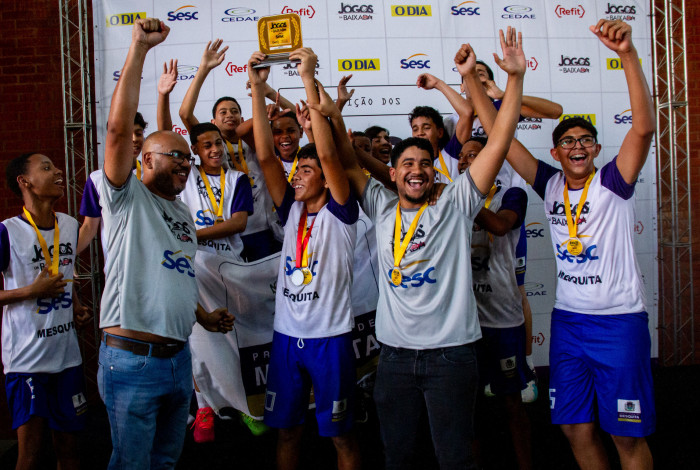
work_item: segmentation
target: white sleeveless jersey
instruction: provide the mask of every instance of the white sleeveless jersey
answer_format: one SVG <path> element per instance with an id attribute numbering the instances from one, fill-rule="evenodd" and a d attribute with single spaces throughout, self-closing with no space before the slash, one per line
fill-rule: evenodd
<path id="1" fill-rule="evenodd" d="M 626 183 L 620 174 L 615 159 L 597 172 L 591 182 L 578 227 L 578 238 L 584 244 L 583 252 L 577 256 L 570 254 L 565 246 L 569 237 L 563 200 L 565 179 L 562 172 L 540 161 L 534 188 L 544 200 L 545 214 L 549 222 L 557 268 L 557 284 L 555 308 L 586 314 L 614 314 L 635 313 L 645 311 L 645 294 L 634 250 L 634 233 L 635 217 L 634 186 Z M 569 190 L 571 213 L 575 216 L 582 190 Z"/>
<path id="2" fill-rule="evenodd" d="M 188 180 L 185 188 L 179 196 L 182 201 L 188 206 L 193 217 L 196 231 L 214 225 L 216 216 L 207 192 L 206 186 L 197 167 L 193 167 L 188 176 Z M 219 254 L 221 256 L 242 262 L 241 254 L 243 245 L 239 234 L 234 234 L 224 238 L 208 240 L 198 240 L 198 250 Z M 229 220 L 231 216 L 237 187 L 241 176 L 246 177 L 245 174 L 236 170 L 228 169 L 225 173 L 225 186 L 223 198 L 223 209 L 222 216 L 224 220 Z M 219 175 L 207 175 L 209 183 L 217 204 L 221 204 L 221 184 Z"/>
<path id="3" fill-rule="evenodd" d="M 344 207 L 331 199 L 316 215 L 307 217 L 307 226 L 313 226 L 308 244 L 308 265 L 314 277 L 308 285 L 295 286 L 290 278 L 295 268 L 298 225 L 304 208 L 303 202 L 293 202 L 286 218 L 285 235 L 277 284 L 274 330 L 286 335 L 301 338 L 318 338 L 335 336 L 351 331 L 353 322 L 351 295 L 351 287 L 353 280 L 353 256 L 356 237 L 357 203 L 352 196 Z M 285 198 L 286 203 L 293 199 L 293 193 L 289 192 Z"/>
<path id="4" fill-rule="evenodd" d="M 356 226 L 357 233 L 354 251 L 353 280 L 351 291 L 352 306 L 355 316 L 376 310 L 379 295 L 378 280 L 379 276 L 375 226 L 361 208 Z"/>
<path id="5" fill-rule="evenodd" d="M 474 294 L 476 299 L 481 327 L 498 328 L 507 328 L 519 326 L 524 323 L 521 292 L 518 288 L 515 273 L 516 258 L 515 252 L 520 236 L 520 224 L 502 236 L 490 235 L 488 231 L 480 228 L 475 223 L 472 235 L 471 256 Z M 495 185 L 497 189 L 489 205 L 488 209 L 495 213 L 506 208 L 518 213 L 520 220 L 524 220 L 527 196 L 524 190 L 516 184 L 512 186 L 510 169 L 504 165 L 496 178 Z M 508 204 L 504 207 L 504 196 L 509 196 Z"/>
<path id="6" fill-rule="evenodd" d="M 248 219 L 246 230 L 240 235 L 247 235 L 263 231 L 268 229 L 268 219 L 273 210 L 273 203 L 266 186 L 263 174 L 256 155 L 245 142 L 242 142 L 243 152 L 249 171 L 248 177 L 250 178 L 252 193 L 254 204 L 254 212 Z M 235 158 L 228 153 L 227 146 L 224 144 L 224 150 L 230 158 Z M 233 142 L 233 147 L 237 151 L 238 144 Z"/>
<path id="7" fill-rule="evenodd" d="M 61 297 L 51 298 L 35 298 L 3 306 L 2 331 L 2 357 L 5 373 L 57 373 L 67 368 L 77 366 L 82 362 L 73 320 L 73 282 L 68 282 Z M 7 247 L 4 241 L 0 242 L 0 249 L 7 258 L 7 265 L 2 272 L 5 290 L 13 290 L 32 284 L 46 264 L 36 233 L 30 223 L 17 216 L 6 220 L 2 223 L 7 231 Z M 52 256 L 59 256 L 59 270 L 67 281 L 74 278 L 74 266 L 78 232 L 78 221 L 66 214 L 56 213 L 60 232 L 59 247 L 60 254 L 53 254 L 54 229 L 40 229 Z"/>

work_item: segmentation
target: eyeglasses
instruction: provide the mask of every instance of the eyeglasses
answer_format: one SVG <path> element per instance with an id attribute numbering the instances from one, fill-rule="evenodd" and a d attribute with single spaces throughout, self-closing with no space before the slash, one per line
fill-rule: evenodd
<path id="1" fill-rule="evenodd" d="M 191 154 L 182 152 L 177 150 L 174 150 L 170 152 L 158 152 L 154 151 L 149 153 L 154 153 L 167 156 L 171 158 L 176 164 L 182 164 L 186 159 L 190 164 L 190 165 L 194 164 L 195 160 Z"/>
<path id="2" fill-rule="evenodd" d="M 597 142 L 596 138 L 592 136 L 585 136 L 578 139 L 571 137 L 566 137 L 558 141 L 557 145 L 564 149 L 571 149 L 575 147 L 578 141 L 582 147 L 587 148 L 594 146 Z"/>

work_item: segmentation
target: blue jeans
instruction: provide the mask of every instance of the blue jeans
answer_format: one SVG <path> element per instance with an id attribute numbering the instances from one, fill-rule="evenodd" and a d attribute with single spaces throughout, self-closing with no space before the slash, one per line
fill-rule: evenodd
<path id="1" fill-rule="evenodd" d="M 113 470 L 122 469 L 126 470 L 145 469 L 157 470 L 174 468 L 184 445 L 190 399 L 193 388 L 190 350 L 188 345 L 171 358 L 160 358 L 138 355 L 108 346 L 102 341 L 99 354 L 98 385 L 101 397 L 105 404 L 110 422 L 113 450 L 108 469 Z"/>
<path id="2" fill-rule="evenodd" d="M 441 470 L 475 468 L 471 448 L 473 436 L 473 418 L 478 378 L 476 357 L 473 344 L 428 350 L 415 350 L 382 346 L 376 377 L 375 398 L 386 459 L 386 470 L 404 469 L 413 467 L 413 451 L 416 446 L 420 418 L 424 404 L 427 411 L 433 443 Z"/>

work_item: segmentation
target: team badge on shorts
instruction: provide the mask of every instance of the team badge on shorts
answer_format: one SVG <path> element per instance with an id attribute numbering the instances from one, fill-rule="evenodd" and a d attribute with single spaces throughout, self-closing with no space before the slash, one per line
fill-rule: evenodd
<path id="1" fill-rule="evenodd" d="M 269 391 L 266 391 L 265 404 L 265 409 L 268 411 L 273 411 L 274 406 L 275 402 L 276 394 L 277 393 Z"/>
<path id="2" fill-rule="evenodd" d="M 84 413 L 87 409 L 87 402 L 82 392 L 80 392 L 77 394 L 72 396 L 72 400 L 76 413 L 76 415 L 80 415 Z"/>
<path id="3" fill-rule="evenodd" d="M 639 400 L 634 400 L 618 399 L 618 403 L 617 407 L 618 411 L 618 421 L 641 423 L 641 409 Z"/>

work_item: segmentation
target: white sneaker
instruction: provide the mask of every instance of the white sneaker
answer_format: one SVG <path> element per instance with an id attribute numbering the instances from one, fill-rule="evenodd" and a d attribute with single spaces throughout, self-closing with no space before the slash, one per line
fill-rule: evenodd
<path id="1" fill-rule="evenodd" d="M 522 403 L 532 403 L 536 401 L 538 397 L 538 389 L 536 381 L 533 379 L 527 383 L 527 386 L 521 392 Z"/>

